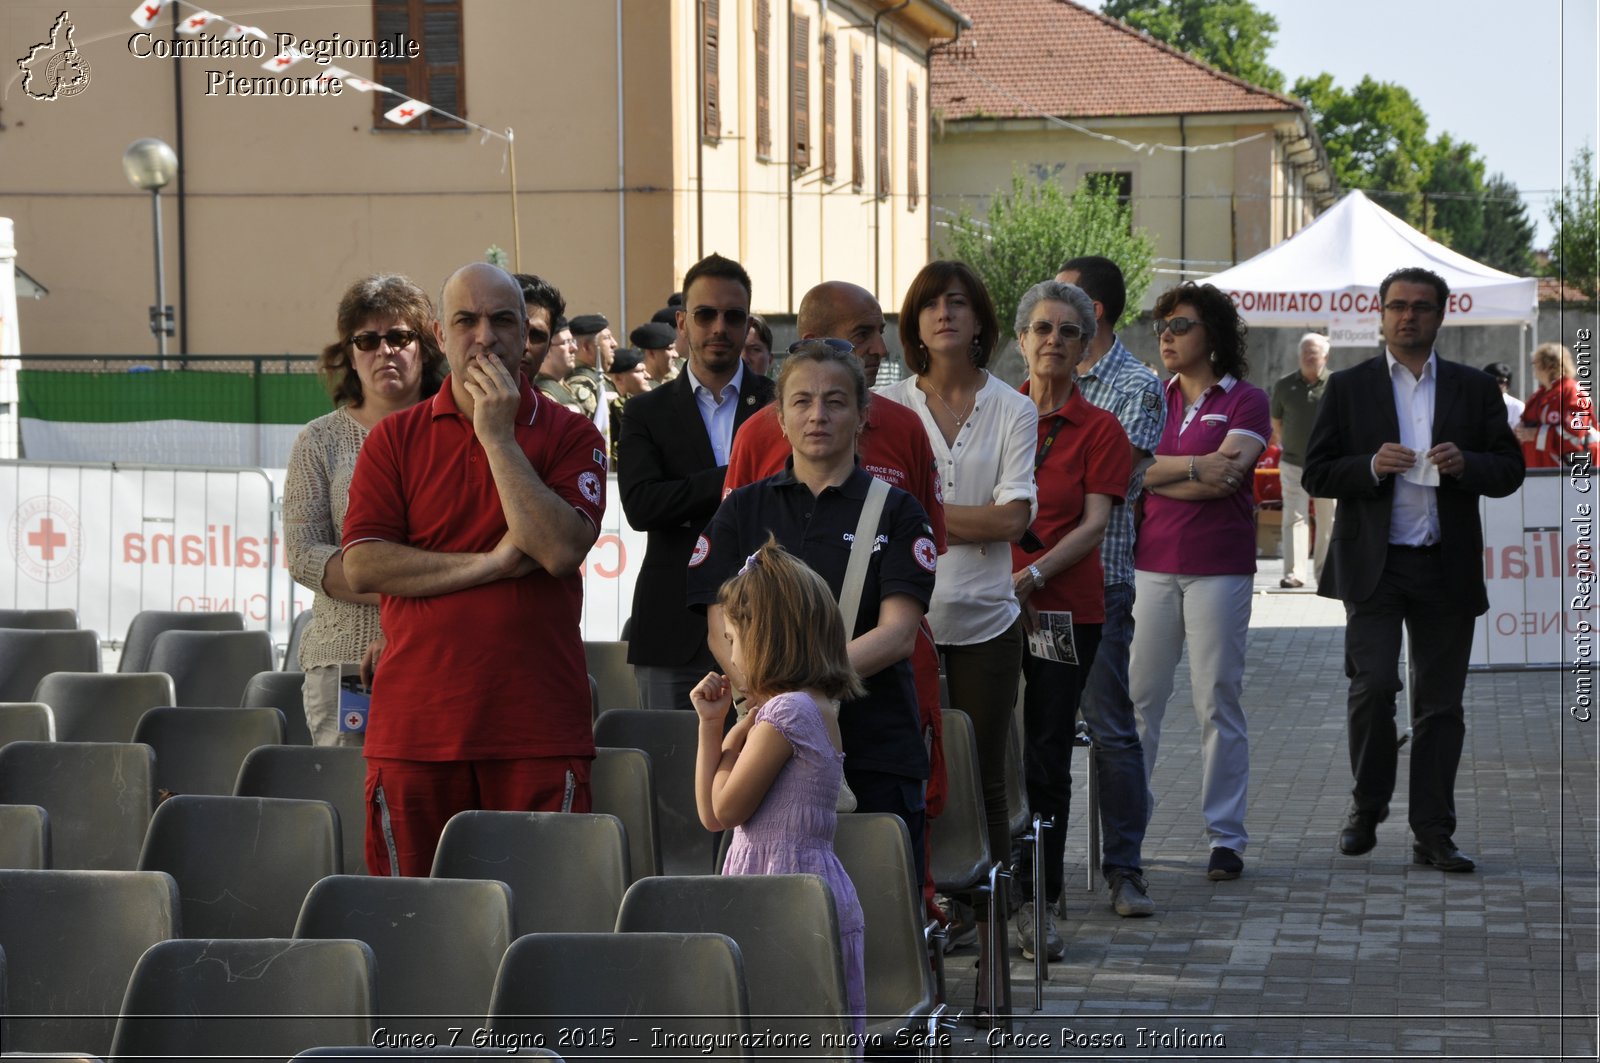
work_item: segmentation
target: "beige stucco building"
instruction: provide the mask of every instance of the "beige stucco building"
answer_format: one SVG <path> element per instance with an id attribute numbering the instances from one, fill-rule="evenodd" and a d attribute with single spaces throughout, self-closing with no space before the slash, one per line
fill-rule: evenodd
<path id="1" fill-rule="evenodd" d="M 1147 229 L 1156 242 L 1158 278 L 1151 295 L 1178 281 L 1222 270 L 1293 235 L 1334 199 L 1331 172 L 1309 117 L 1298 101 L 1240 81 L 1071 0 L 966 0 L 961 8 L 973 25 L 960 39 L 935 51 L 932 63 L 934 205 L 937 214 L 968 204 L 981 216 L 989 195 L 1010 183 L 1013 165 L 1036 180 L 1059 180 L 1070 189 L 1088 174 L 1111 174 L 1133 205 L 1133 225 Z"/>
<path id="2" fill-rule="evenodd" d="M 713 250 L 741 259 L 754 277 L 754 310 L 791 313 L 806 288 L 825 277 L 859 281 L 892 309 L 928 255 L 927 53 L 933 39 L 954 37 L 963 18 L 942 0 L 388 0 L 340 6 L 271 8 L 216 0 L 218 21 L 193 36 L 174 33 L 173 21 L 204 13 L 186 2 L 169 4 L 146 33 L 129 18 L 134 0 L 83 0 L 70 6 L 71 38 L 51 39 L 60 4 L 13 0 L 0 6 L 0 56 L 27 56 L 36 44 L 77 53 L 24 86 L 19 73 L 0 83 L 0 215 L 15 219 L 19 264 L 50 291 L 20 309 L 22 350 L 40 354 L 153 353 L 146 313 L 155 292 L 150 197 L 124 180 L 121 153 L 137 137 L 160 137 L 179 151 L 181 174 L 163 193 L 167 294 L 180 323 L 171 351 L 199 354 L 311 353 L 330 341 L 337 295 L 355 278 L 377 271 L 405 272 L 433 291 L 451 269 L 499 245 L 510 265 L 546 276 L 564 290 L 571 313 L 603 312 L 624 330 L 650 318 L 694 260 Z M 282 52 L 280 32 L 349 73 L 338 95 L 304 92 L 305 82 L 329 71 L 314 55 L 271 75 L 261 67 Z M 361 78 L 385 83 L 439 108 L 402 127 L 381 116 L 403 98 L 357 91 Z M 229 21 L 259 27 L 269 39 L 225 42 Z M 416 41 L 416 57 L 358 54 L 395 41 Z M 192 51 L 171 58 L 171 40 Z"/>

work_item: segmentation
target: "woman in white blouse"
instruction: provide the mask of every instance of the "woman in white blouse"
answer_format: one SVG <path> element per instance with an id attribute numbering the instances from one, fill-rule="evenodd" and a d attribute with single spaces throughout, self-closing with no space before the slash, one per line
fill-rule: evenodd
<path id="1" fill-rule="evenodd" d="M 1007 738 L 1017 692 L 1025 640 L 1012 581 L 1010 544 L 1022 539 L 1037 510 L 1033 468 L 1038 414 L 1032 401 L 985 369 L 1002 335 L 993 304 L 979 276 L 963 262 L 935 261 L 923 268 L 911 284 L 902 307 L 899 326 L 907 366 L 915 374 L 879 391 L 919 413 L 934 450 L 944 500 L 949 550 L 940 560 L 928 618 L 945 664 L 950 707 L 968 713 L 974 724 L 992 858 L 1009 860 L 1010 840 L 1005 778 Z"/>
<path id="2" fill-rule="evenodd" d="M 309 728 L 316 745 L 361 745 L 363 735 L 340 731 L 339 691 L 342 665 L 359 662 L 369 680 L 372 661 L 381 644 L 378 595 L 354 593 L 344 576 L 340 548 L 350 480 L 362 443 L 380 419 L 436 393 L 448 368 L 433 331 L 434 309 L 426 292 L 402 275 L 376 275 L 357 282 L 343 295 L 337 313 L 338 339 L 322 351 L 318 369 L 336 409 L 306 425 L 292 448 L 284 489 L 286 551 L 292 578 L 314 592 L 312 621 L 302 640 L 298 663 L 306 675 L 302 696 Z"/>

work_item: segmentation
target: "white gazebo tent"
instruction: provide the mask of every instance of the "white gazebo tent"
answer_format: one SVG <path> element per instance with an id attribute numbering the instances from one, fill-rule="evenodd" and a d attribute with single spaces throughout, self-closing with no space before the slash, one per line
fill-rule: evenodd
<path id="1" fill-rule="evenodd" d="M 1334 345 L 1369 346 L 1377 343 L 1378 283 L 1396 268 L 1419 266 L 1440 274 L 1452 290 L 1444 325 L 1536 325 L 1537 281 L 1497 271 L 1454 251 L 1423 234 L 1354 189 L 1293 237 L 1230 269 L 1207 278 L 1208 282 L 1229 293 L 1247 324 L 1259 327 L 1327 327 Z M 1527 340 L 1526 328 L 1519 333 L 1521 343 Z"/>

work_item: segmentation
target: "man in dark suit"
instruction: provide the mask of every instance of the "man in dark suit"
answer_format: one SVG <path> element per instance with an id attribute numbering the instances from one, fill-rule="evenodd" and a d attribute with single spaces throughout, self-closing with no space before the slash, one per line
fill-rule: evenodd
<path id="1" fill-rule="evenodd" d="M 1409 798 L 1414 860 L 1450 872 L 1471 872 L 1475 863 L 1455 847 L 1454 785 L 1465 733 L 1462 700 L 1476 617 L 1487 612 L 1479 496 L 1508 496 L 1521 485 L 1525 469 L 1495 382 L 1481 371 L 1439 358 L 1432 348 L 1450 296 L 1444 279 L 1425 269 L 1400 269 L 1383 280 L 1379 290 L 1386 354 L 1332 375 L 1307 448 L 1303 485 L 1311 495 L 1339 500 L 1320 595 L 1346 602 L 1345 668 L 1348 678 L 1349 751 L 1356 786 L 1339 839 L 1340 852 L 1356 856 L 1371 851 L 1395 785 L 1399 743 L 1394 720 L 1402 623 L 1409 634 L 1413 736 Z"/>
<path id="2" fill-rule="evenodd" d="M 630 399 L 618 449 L 619 485 L 625 514 L 632 527 L 647 534 L 646 554 L 636 583 L 629 640 L 629 661 L 633 666 L 645 708 L 691 708 L 687 692 L 717 665 L 707 646 L 706 618 L 686 606 L 686 571 L 698 537 L 719 506 L 734 430 L 774 396 L 773 381 L 745 371 L 740 357 L 748 329 L 751 282 L 741 264 L 714 253 L 692 266 L 685 276 L 683 306 L 677 311 L 678 349 L 689 351 L 687 370 L 653 390 Z"/>

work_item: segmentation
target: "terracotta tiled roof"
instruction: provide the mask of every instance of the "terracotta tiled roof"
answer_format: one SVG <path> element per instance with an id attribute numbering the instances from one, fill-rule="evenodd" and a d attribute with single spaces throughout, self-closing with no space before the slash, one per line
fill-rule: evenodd
<path id="1" fill-rule="evenodd" d="M 1580 289 L 1566 283 L 1561 278 L 1551 277 L 1540 277 L 1538 281 L 1538 300 L 1541 304 L 1550 303 L 1585 304 L 1593 301 Z"/>
<path id="2" fill-rule="evenodd" d="M 1089 117 L 1248 112 L 1291 112 L 1301 110 L 1299 102 L 1218 71 L 1191 56 L 1069 0 L 960 0 L 959 8 L 973 23 L 956 42 L 935 48 L 929 72 L 931 108 L 946 118 Z"/>

